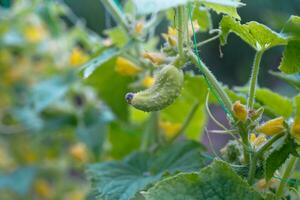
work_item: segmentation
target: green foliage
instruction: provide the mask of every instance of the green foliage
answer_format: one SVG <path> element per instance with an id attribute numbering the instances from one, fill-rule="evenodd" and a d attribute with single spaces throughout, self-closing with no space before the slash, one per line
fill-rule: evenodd
<path id="1" fill-rule="evenodd" d="M 296 150 L 298 146 L 293 139 L 288 136 L 287 136 L 284 142 L 284 144 L 276 148 L 268 155 L 266 160 L 265 161 L 264 166 L 265 176 L 266 180 L 270 180 L 273 176 L 276 170 L 278 170 L 285 162 L 289 157 L 291 155 L 295 155 L 297 156 L 298 154 Z"/>
<path id="2" fill-rule="evenodd" d="M 227 44 L 227 39 L 228 35 L 232 32 L 234 33 L 256 50 L 267 49 L 276 46 L 281 45 L 285 45 L 286 41 L 284 37 L 277 33 L 273 31 L 264 25 L 258 23 L 254 21 L 252 21 L 242 25 L 240 22 L 231 17 L 227 16 L 224 16 L 221 21 L 220 24 L 220 29 L 222 30 L 222 34 L 220 38 L 222 46 L 223 45 Z"/>
<path id="3" fill-rule="evenodd" d="M 119 26 L 117 27 L 105 30 L 105 34 L 109 36 L 109 37 L 112 41 L 112 42 L 116 47 L 121 48 L 123 47 L 128 43 L 129 39 L 126 32 Z"/>
<path id="4" fill-rule="evenodd" d="M 286 74 L 278 72 L 275 72 L 271 71 L 270 73 L 276 77 L 285 81 L 296 88 L 296 89 L 300 90 L 300 73 L 294 74 Z"/>
<path id="5" fill-rule="evenodd" d="M 227 163 L 217 160 L 215 160 L 212 164 L 198 172 L 188 173 L 181 173 L 177 175 L 165 179 L 161 181 L 156 184 L 145 193 L 146 200 L 157 200 L 155 199 L 167 200 L 172 199 L 177 200 L 212 199 L 219 200 L 224 199 L 233 199 L 258 200 L 263 198 L 237 175 Z"/>
<path id="6" fill-rule="evenodd" d="M 286 23 L 283 28 L 281 32 L 284 36 L 288 38 L 288 40 L 299 40 L 300 38 L 300 17 L 292 15 Z"/>
<path id="7" fill-rule="evenodd" d="M 300 60 L 299 56 L 300 52 L 300 42 L 299 40 L 295 40 L 293 41 L 289 41 L 284 51 L 282 60 L 280 64 L 279 69 L 283 72 L 289 74 L 295 73 L 299 73 L 300 71 Z"/>
<path id="8" fill-rule="evenodd" d="M 207 31 L 211 29 L 212 27 L 211 15 L 210 14 L 208 9 L 202 6 L 200 6 L 196 4 L 196 5 L 193 12 L 193 17 L 192 15 L 193 20 L 197 20 L 199 27 L 200 31 Z"/>
<path id="9" fill-rule="evenodd" d="M 298 117 L 300 117 L 300 95 L 298 95 L 294 97 L 294 101 L 295 111 L 295 115 Z"/>
<path id="10" fill-rule="evenodd" d="M 185 143 L 174 144 L 164 148 L 153 154 L 145 152 L 138 152 L 131 154 L 122 161 L 114 161 L 95 164 L 89 166 L 87 172 L 89 179 L 92 181 L 93 193 L 94 194 L 104 200 L 126 200 L 131 199 L 135 196 L 137 192 L 147 189 L 152 184 L 159 180 L 164 176 L 181 171 L 189 172 L 190 171 L 196 170 L 202 167 L 206 164 L 206 159 L 201 154 L 203 147 L 195 142 L 183 142 Z"/>

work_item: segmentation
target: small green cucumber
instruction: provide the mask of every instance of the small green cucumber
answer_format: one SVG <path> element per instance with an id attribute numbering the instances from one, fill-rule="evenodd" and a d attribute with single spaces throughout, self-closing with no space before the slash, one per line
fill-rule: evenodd
<path id="1" fill-rule="evenodd" d="M 156 111 L 161 110 L 170 105 L 171 105 L 180 94 L 181 89 L 183 85 L 184 80 L 184 76 L 182 70 L 177 68 L 172 65 L 166 65 L 159 71 L 155 77 L 155 81 L 153 86 L 145 90 L 135 93 L 127 93 L 125 97 L 126 101 L 133 106 L 138 109 L 147 112 Z"/>

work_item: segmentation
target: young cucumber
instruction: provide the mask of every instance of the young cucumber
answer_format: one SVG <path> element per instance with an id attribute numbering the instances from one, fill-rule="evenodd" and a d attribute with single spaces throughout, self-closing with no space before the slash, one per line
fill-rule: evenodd
<path id="1" fill-rule="evenodd" d="M 167 65 L 160 70 L 155 78 L 155 81 L 153 86 L 145 90 L 135 93 L 127 93 L 125 98 L 127 102 L 136 108 L 147 112 L 156 111 L 160 110 L 172 104 L 179 95 L 184 82 L 184 78 L 182 70 L 177 68 L 172 65 Z"/>

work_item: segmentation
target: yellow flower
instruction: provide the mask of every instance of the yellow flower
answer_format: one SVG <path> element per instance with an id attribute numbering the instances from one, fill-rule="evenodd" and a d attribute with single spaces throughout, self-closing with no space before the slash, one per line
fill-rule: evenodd
<path id="1" fill-rule="evenodd" d="M 152 63 L 157 64 L 163 64 L 165 62 L 165 58 L 166 59 L 164 54 L 155 52 L 145 52 L 142 54 L 143 58 L 149 59 Z"/>
<path id="2" fill-rule="evenodd" d="M 37 26 L 29 25 L 31 26 L 27 26 L 24 31 L 25 37 L 27 41 L 34 43 L 42 41 L 46 36 L 46 32 L 44 28 L 41 26 Z"/>
<path id="3" fill-rule="evenodd" d="M 134 64 L 134 63 L 127 59 L 122 57 L 118 57 L 116 61 L 116 65 L 115 69 L 117 73 L 121 74 L 119 75 L 129 76 L 133 76 L 138 74 L 141 70 L 141 68 Z"/>
<path id="4" fill-rule="evenodd" d="M 172 138 L 180 129 L 181 127 L 181 123 L 177 123 L 168 121 L 161 121 L 159 124 L 160 127 L 168 138 Z"/>
<path id="5" fill-rule="evenodd" d="M 154 83 L 155 81 L 154 77 L 150 76 L 146 75 L 148 76 L 145 76 L 142 82 L 142 85 L 147 88 L 151 87 Z"/>
<path id="6" fill-rule="evenodd" d="M 256 135 L 253 133 L 251 133 L 250 136 L 250 140 L 251 144 L 255 146 L 255 147 L 259 147 L 259 146 L 267 141 L 266 137 L 263 135 L 259 135 L 257 138 Z"/>
<path id="7" fill-rule="evenodd" d="M 143 29 L 144 29 L 144 25 L 143 21 L 138 21 L 135 25 L 135 29 L 134 27 L 135 33 L 139 34 L 142 33 Z"/>
<path id="8" fill-rule="evenodd" d="M 81 188 L 78 190 L 72 191 L 66 194 L 64 198 L 64 200 L 84 200 L 86 195 L 86 192 L 80 190 L 82 190 Z"/>
<path id="9" fill-rule="evenodd" d="M 247 118 L 247 111 L 246 106 L 240 103 L 240 101 L 237 101 L 233 104 L 232 109 L 233 113 L 235 117 L 239 120 L 243 122 L 245 122 Z"/>
<path id="10" fill-rule="evenodd" d="M 69 59 L 70 64 L 73 66 L 78 66 L 84 64 L 88 59 L 87 55 L 79 48 L 74 48 L 71 53 Z"/>
<path id="11" fill-rule="evenodd" d="M 76 160 L 82 162 L 83 162 L 87 161 L 88 157 L 88 154 L 87 149 L 85 145 L 86 144 L 80 143 L 78 143 L 70 147 L 69 152 L 72 157 Z"/>
<path id="12" fill-rule="evenodd" d="M 168 27 L 168 35 L 176 37 L 177 36 L 177 32 L 176 28 Z"/>
<path id="13" fill-rule="evenodd" d="M 283 117 L 279 117 L 268 121 L 261 125 L 257 128 L 257 131 L 266 135 L 270 136 L 278 134 L 284 131 L 284 125 L 283 127 L 284 119 Z"/>
<path id="14" fill-rule="evenodd" d="M 170 46 L 176 46 L 177 42 L 177 30 L 175 28 L 169 27 L 168 28 L 168 32 L 167 34 L 165 33 L 162 34 L 162 37 L 168 42 Z"/>
<path id="15" fill-rule="evenodd" d="M 51 186 L 47 181 L 42 179 L 39 179 L 35 182 L 34 189 L 37 195 L 43 199 L 50 199 L 52 195 L 53 192 Z"/>
<path id="16" fill-rule="evenodd" d="M 295 118 L 295 119 L 293 123 L 291 126 L 290 132 L 293 137 L 295 137 L 299 142 L 300 140 L 300 117 L 299 117 Z"/>

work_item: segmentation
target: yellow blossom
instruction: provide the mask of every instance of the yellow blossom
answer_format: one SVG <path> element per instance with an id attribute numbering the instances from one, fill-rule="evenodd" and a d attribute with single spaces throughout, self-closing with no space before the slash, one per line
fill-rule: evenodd
<path id="1" fill-rule="evenodd" d="M 73 66 L 78 66 L 83 64 L 88 60 L 88 56 L 79 48 L 74 48 L 71 53 L 69 59 L 70 64 Z"/>
<path id="2" fill-rule="evenodd" d="M 142 54 L 143 58 L 149 59 L 152 63 L 157 64 L 163 64 L 165 62 L 165 58 L 166 59 L 164 54 L 155 52 L 145 52 Z"/>
<path id="3" fill-rule="evenodd" d="M 177 32 L 176 28 L 168 27 L 168 35 L 176 37 L 177 36 Z"/>
<path id="4" fill-rule="evenodd" d="M 24 31 L 25 37 L 27 41 L 34 43 L 42 41 L 46 36 L 46 32 L 44 28 L 41 26 L 37 26 L 29 25 L 31 26 L 27 26 Z"/>
<path id="5" fill-rule="evenodd" d="M 250 136 L 250 140 L 251 144 L 255 146 L 255 147 L 259 147 L 259 146 L 267 141 L 266 137 L 263 135 L 259 135 L 257 138 L 256 135 L 253 133 L 251 133 Z"/>
<path id="6" fill-rule="evenodd" d="M 117 73 L 121 74 L 119 75 L 129 76 L 133 76 L 138 74 L 141 70 L 141 68 L 134 64 L 134 63 L 127 59 L 122 57 L 118 57 L 116 61 L 116 65 L 115 69 Z"/>
<path id="7" fill-rule="evenodd" d="M 290 131 L 291 135 L 297 139 L 299 142 L 300 140 L 300 117 L 296 117 L 298 118 L 295 118 L 294 122 L 292 123 Z"/>
<path id="8" fill-rule="evenodd" d="M 232 108 L 234 116 L 239 120 L 243 122 L 246 121 L 247 117 L 247 111 L 246 106 L 240 103 L 240 101 L 236 101 L 233 105 Z"/>
<path id="9" fill-rule="evenodd" d="M 143 29 L 144 29 L 144 25 L 143 21 L 138 21 L 135 25 L 135 29 L 134 27 L 135 33 L 139 34 L 142 33 Z"/>
<path id="10" fill-rule="evenodd" d="M 72 191 L 66 194 L 64 198 L 64 200 L 85 200 L 86 192 L 77 190 L 73 191 Z"/>
<path id="11" fill-rule="evenodd" d="M 155 81 L 154 77 L 150 76 L 146 75 L 148 76 L 145 76 L 142 82 L 142 85 L 147 88 L 151 87 L 154 83 Z"/>
<path id="12" fill-rule="evenodd" d="M 78 143 L 70 147 L 69 152 L 72 157 L 76 160 L 82 162 L 83 162 L 87 161 L 88 157 L 88 154 L 87 149 L 85 145 L 86 144 L 80 143 Z"/>
<path id="13" fill-rule="evenodd" d="M 160 127 L 168 138 L 172 138 L 180 129 L 181 127 L 181 123 L 177 123 L 168 121 L 160 121 L 159 125 Z"/>
<path id="14" fill-rule="evenodd" d="M 251 133 L 250 136 L 250 142 L 253 143 L 257 137 L 256 136 L 254 133 Z"/>
<path id="15" fill-rule="evenodd" d="M 39 179 L 35 182 L 34 189 L 37 195 L 43 199 L 50 199 L 53 193 L 53 191 L 50 184 L 45 180 L 41 179 Z"/>
<path id="16" fill-rule="evenodd" d="M 168 32 L 167 34 L 165 33 L 162 34 L 162 37 L 168 42 L 170 46 L 176 46 L 177 42 L 177 30 L 175 28 L 169 27 L 168 28 Z"/>
<path id="17" fill-rule="evenodd" d="M 261 125 L 257 128 L 257 132 L 259 132 L 269 136 L 275 135 L 281 133 L 284 129 L 283 122 L 284 124 L 284 119 L 283 117 L 279 117 L 268 121 Z"/>

